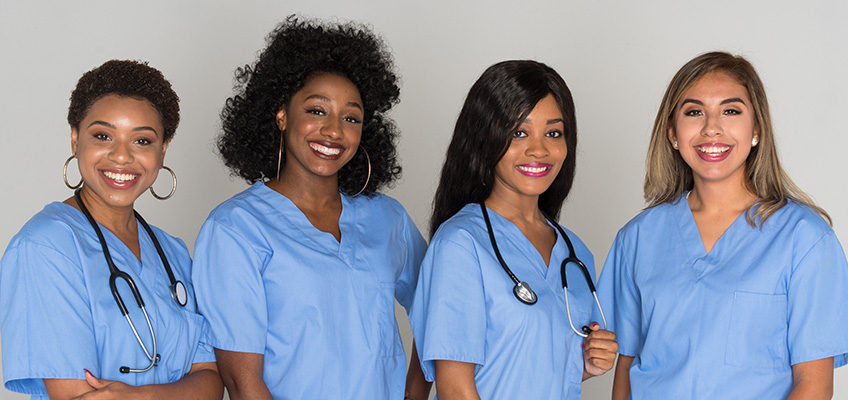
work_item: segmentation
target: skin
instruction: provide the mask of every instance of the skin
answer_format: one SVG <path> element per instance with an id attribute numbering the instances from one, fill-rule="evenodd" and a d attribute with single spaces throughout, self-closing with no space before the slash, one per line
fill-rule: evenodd
<path id="1" fill-rule="evenodd" d="M 81 175 L 84 182 L 81 192 L 83 200 L 95 220 L 113 233 L 140 259 L 137 223 L 132 211 L 134 202 L 155 181 L 164 158 L 168 143 L 163 140 L 163 128 L 157 112 L 148 101 L 112 95 L 108 95 L 94 103 L 78 128 L 72 128 L 72 151 L 77 155 Z M 133 386 L 121 382 L 98 379 L 86 372 L 86 379 L 43 379 L 50 399 L 136 399 L 178 398 L 193 399 L 220 399 L 224 394 L 216 363 L 194 363 L 188 374 L 178 381 L 166 384 Z M 103 172 L 128 175 L 134 178 L 126 182 L 117 182 L 105 176 Z M 80 209 L 72 196 L 65 203 Z"/>
<path id="2" fill-rule="evenodd" d="M 745 162 L 753 146 L 752 139 L 759 137 L 752 104 L 746 88 L 724 72 L 713 72 L 703 76 L 684 92 L 674 111 L 672 126 L 668 133 L 669 140 L 678 142 L 677 147 L 683 159 L 692 170 L 694 186 L 687 199 L 705 249 L 708 254 L 717 241 L 735 220 L 756 201 L 757 196 L 747 188 Z M 787 399 L 829 399 L 833 391 L 833 358 L 828 358 L 793 365 L 793 388 Z M 613 400 L 626 399 L 630 391 L 629 370 L 634 357 L 621 355 L 617 366 L 613 389 Z M 718 143 L 731 146 L 728 156 L 720 160 L 705 160 L 698 155 L 697 147 L 705 143 Z"/>
<path id="3" fill-rule="evenodd" d="M 550 263 L 551 252 L 557 238 L 555 230 L 547 223 L 538 206 L 538 197 L 550 187 L 566 159 L 567 148 L 563 133 L 564 129 L 562 113 L 553 97 L 548 95 L 537 103 L 526 119 L 516 129 L 509 147 L 495 168 L 495 179 L 491 195 L 485 201 L 486 206 L 515 224 L 540 253 L 546 264 Z M 448 360 L 435 360 L 435 383 L 439 399 L 445 400 L 464 399 L 480 399 L 474 379 L 475 364 Z M 614 333 L 600 329 L 597 323 L 591 323 L 592 332 L 584 342 L 583 355 L 584 363 L 583 380 L 602 374 L 612 368 L 618 347 Z M 527 176 L 527 167 L 548 169 L 545 175 Z"/>

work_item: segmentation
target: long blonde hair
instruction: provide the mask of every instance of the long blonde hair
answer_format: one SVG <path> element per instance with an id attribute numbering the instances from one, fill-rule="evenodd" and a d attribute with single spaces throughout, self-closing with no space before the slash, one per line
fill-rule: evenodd
<path id="1" fill-rule="evenodd" d="M 831 224 L 831 218 L 823 209 L 815 205 L 812 199 L 795 185 L 780 165 L 777 153 L 769 107 L 764 87 L 755 69 L 745 58 L 722 52 L 711 52 L 700 55 L 689 61 L 677 72 L 667 88 L 655 120 L 646 163 L 646 176 L 644 186 L 644 198 L 649 204 L 648 208 L 675 201 L 686 191 L 692 189 L 694 184 L 692 171 L 668 140 L 668 134 L 676 106 L 686 91 L 707 73 L 720 72 L 727 74 L 747 89 L 755 116 L 755 128 L 758 132 L 759 144 L 752 148 L 745 165 L 746 187 L 759 198 L 746 213 L 747 222 L 752 226 L 760 225 L 791 200 L 807 206 L 816 211 Z"/>

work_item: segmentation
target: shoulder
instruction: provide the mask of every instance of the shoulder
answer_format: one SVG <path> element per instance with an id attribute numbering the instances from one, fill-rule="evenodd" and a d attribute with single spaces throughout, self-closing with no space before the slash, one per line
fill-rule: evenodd
<path id="1" fill-rule="evenodd" d="M 671 203 L 666 203 L 645 209 L 628 221 L 618 232 L 616 238 L 616 242 L 620 242 L 624 240 L 631 240 L 635 241 L 639 236 L 646 234 L 658 234 L 663 232 L 667 232 L 670 226 L 674 226 L 678 223 L 678 219 L 681 218 L 680 207 L 685 206 L 681 203 L 683 196 L 681 198 Z"/>
<path id="2" fill-rule="evenodd" d="M 802 251 L 811 248 L 823 238 L 833 233 L 833 231 L 823 217 L 814 210 L 805 205 L 789 200 L 787 204 L 776 212 L 767 220 L 762 225 L 761 229 L 764 234 L 777 237 L 790 238 L 796 251 Z"/>
<path id="3" fill-rule="evenodd" d="M 560 223 L 560 226 L 566 234 L 568 239 L 574 247 L 575 251 L 580 257 L 584 257 L 588 256 L 593 257 L 591 251 L 577 234 L 567 228 L 563 227 Z"/>
<path id="4" fill-rule="evenodd" d="M 442 242 L 452 242 L 467 246 L 473 246 L 475 242 L 479 242 L 482 236 L 489 237 L 483 216 L 477 204 L 467 204 L 458 212 L 439 226 L 431 241 L 431 246 L 435 246 Z"/>
<path id="5" fill-rule="evenodd" d="M 206 222 L 213 221 L 227 225 L 234 221 L 234 225 L 239 225 L 243 223 L 245 219 L 251 216 L 264 215 L 272 211 L 271 206 L 268 202 L 268 197 L 274 194 L 272 190 L 266 186 L 261 182 L 257 182 L 248 188 L 221 203 L 211 211 Z"/>
<path id="6" fill-rule="evenodd" d="M 159 242 L 166 251 L 170 250 L 182 257 L 182 256 L 189 257 L 187 246 L 182 239 L 173 236 L 161 229 L 148 222 L 148 224 Z"/>
<path id="7" fill-rule="evenodd" d="M 408 214 L 402 204 L 397 200 L 389 196 L 379 193 L 374 193 L 368 196 L 345 196 L 347 202 L 355 207 L 358 211 L 366 213 L 373 217 L 380 217 L 393 220 L 398 219 L 404 219 L 408 218 Z"/>
<path id="8" fill-rule="evenodd" d="M 25 241 L 44 246 L 60 249 L 77 242 L 77 235 L 82 232 L 83 222 L 88 226 L 87 222 L 79 211 L 64 203 L 54 202 L 45 206 L 43 210 L 33 216 L 21 229 L 13 239 L 11 245 L 16 242 Z"/>

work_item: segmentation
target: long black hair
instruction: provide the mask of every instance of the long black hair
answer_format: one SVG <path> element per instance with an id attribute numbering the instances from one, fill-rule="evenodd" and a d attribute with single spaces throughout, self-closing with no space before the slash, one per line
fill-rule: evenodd
<path id="1" fill-rule="evenodd" d="M 555 70 L 540 62 L 524 60 L 502 61 L 489 67 L 472 86 L 458 117 L 442 169 L 439 183 L 434 200 L 433 211 L 430 222 L 431 237 L 440 225 L 467 204 L 483 202 L 490 194 L 494 183 L 495 167 L 510 145 L 513 132 L 527 116 L 539 101 L 548 95 L 552 95 L 563 115 L 564 136 L 567 146 L 567 157 L 562 168 L 552 184 L 539 198 L 539 206 L 542 211 L 553 218 L 558 218 L 561 207 L 572 186 L 576 163 L 576 146 L 577 134 L 574 104 L 571 93 L 565 82 Z"/>

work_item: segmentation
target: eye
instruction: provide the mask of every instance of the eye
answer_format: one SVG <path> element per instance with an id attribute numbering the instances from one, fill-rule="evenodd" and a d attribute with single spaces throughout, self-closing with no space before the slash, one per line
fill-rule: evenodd
<path id="1" fill-rule="evenodd" d="M 700 116 L 703 114 L 701 110 L 697 109 L 692 109 L 685 111 L 683 114 L 686 116 Z"/>
<path id="2" fill-rule="evenodd" d="M 520 130 L 512 133 L 512 137 L 515 138 L 520 138 L 527 137 L 527 135 L 524 131 L 520 131 Z"/>
<path id="3" fill-rule="evenodd" d="M 742 113 L 741 111 L 734 109 L 728 109 L 724 111 L 725 116 L 726 115 L 741 115 Z"/>
<path id="4" fill-rule="evenodd" d="M 347 117 L 345 117 L 344 120 L 349 123 L 356 124 L 360 124 L 362 121 L 359 119 L 355 117 L 351 116 Z"/>
<path id="5" fill-rule="evenodd" d="M 325 115 L 325 113 L 323 110 L 316 108 L 310 108 L 312 109 L 308 109 L 305 111 L 309 114 L 321 116 Z"/>
<path id="6" fill-rule="evenodd" d="M 561 131 L 557 130 L 552 130 L 547 133 L 547 136 L 553 138 L 558 138 L 562 137 L 563 133 Z"/>
<path id="7" fill-rule="evenodd" d="M 102 132 L 99 132 L 92 135 L 94 138 L 101 141 L 105 141 L 110 139 L 108 135 L 107 134 Z"/>
<path id="8" fill-rule="evenodd" d="M 146 138 L 140 138 L 136 140 L 135 143 L 141 145 L 147 145 L 152 144 L 152 141 Z"/>

